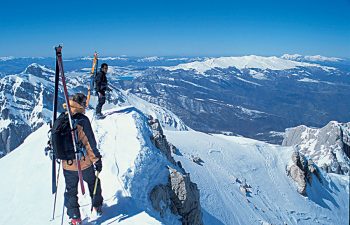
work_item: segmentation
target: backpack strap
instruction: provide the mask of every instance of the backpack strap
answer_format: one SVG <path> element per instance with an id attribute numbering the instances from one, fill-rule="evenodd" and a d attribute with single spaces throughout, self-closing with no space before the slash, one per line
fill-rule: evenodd
<path id="1" fill-rule="evenodd" d="M 79 113 L 78 113 L 74 115 L 72 119 L 73 131 L 75 132 L 75 136 L 76 140 L 75 141 L 77 149 L 77 152 L 75 153 L 79 154 L 80 157 L 78 158 L 81 159 L 83 157 L 85 161 L 85 158 L 87 154 L 86 150 L 82 142 L 78 140 L 78 131 L 77 127 L 80 115 L 83 115 Z"/>

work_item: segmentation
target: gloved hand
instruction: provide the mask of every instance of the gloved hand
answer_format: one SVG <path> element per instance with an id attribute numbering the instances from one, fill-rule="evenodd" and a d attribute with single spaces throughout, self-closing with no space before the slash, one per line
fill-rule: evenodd
<path id="1" fill-rule="evenodd" d="M 102 170 L 102 159 L 100 159 L 94 163 L 95 170 L 99 172 L 103 171 Z"/>

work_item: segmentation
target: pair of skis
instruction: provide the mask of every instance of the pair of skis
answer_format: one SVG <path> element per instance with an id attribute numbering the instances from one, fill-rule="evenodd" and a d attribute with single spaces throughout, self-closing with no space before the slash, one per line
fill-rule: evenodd
<path id="1" fill-rule="evenodd" d="M 84 196 L 85 192 L 85 188 L 83 182 L 82 172 L 80 163 L 80 159 L 79 155 L 77 151 L 77 148 L 75 140 L 77 140 L 77 138 L 73 129 L 72 118 L 72 114 L 70 105 L 69 101 L 69 97 L 67 89 L 63 66 L 62 57 L 62 46 L 58 45 L 60 46 L 55 47 L 56 55 L 56 62 L 55 85 L 53 105 L 53 123 L 55 122 L 57 115 L 58 90 L 59 82 L 59 77 L 61 74 L 61 79 L 63 87 L 64 95 L 68 113 L 69 123 L 70 126 L 73 143 L 75 154 L 76 152 L 75 157 L 78 170 L 79 182 L 81 187 L 81 191 Z M 56 167 L 56 158 L 54 154 L 53 153 L 52 164 L 52 193 L 57 195 Z M 56 195 L 55 198 L 56 200 Z"/>
<path id="2" fill-rule="evenodd" d="M 88 93 L 86 103 L 86 107 L 90 106 L 89 105 L 90 98 L 91 94 L 91 89 L 94 89 L 94 85 L 95 79 L 94 79 L 97 73 L 98 65 L 98 55 L 96 51 L 94 54 L 93 62 L 90 75 L 90 81 L 88 87 Z"/>

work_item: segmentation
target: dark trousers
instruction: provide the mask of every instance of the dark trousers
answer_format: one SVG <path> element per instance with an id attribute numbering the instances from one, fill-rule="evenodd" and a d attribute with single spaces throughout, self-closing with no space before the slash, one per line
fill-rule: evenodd
<path id="1" fill-rule="evenodd" d="M 96 114 L 101 114 L 102 107 L 105 103 L 106 99 L 105 92 L 101 92 L 100 91 L 101 95 L 102 96 L 98 95 L 98 103 L 96 107 Z"/>
<path id="2" fill-rule="evenodd" d="M 67 209 L 67 215 L 71 218 L 80 218 L 80 213 L 78 201 L 78 183 L 79 181 L 78 172 L 76 171 L 63 170 L 64 178 L 65 176 L 66 191 L 64 195 L 64 204 Z M 95 172 L 93 166 L 90 167 L 82 171 L 83 179 L 88 185 L 89 192 L 91 198 L 93 198 L 93 194 L 96 176 L 95 177 Z M 99 179 L 97 186 L 96 193 L 92 203 L 93 207 L 97 207 L 102 206 L 103 200 L 100 181 Z"/>

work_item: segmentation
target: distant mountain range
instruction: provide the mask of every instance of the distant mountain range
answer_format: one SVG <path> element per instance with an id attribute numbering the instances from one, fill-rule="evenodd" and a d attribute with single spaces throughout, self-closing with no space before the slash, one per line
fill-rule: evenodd
<path id="1" fill-rule="evenodd" d="M 110 65 L 108 79 L 113 87 L 125 90 L 147 101 L 169 109 L 177 115 L 190 127 L 200 131 L 233 135 L 241 135 L 273 143 L 281 143 L 285 129 L 303 124 L 314 127 L 322 127 L 330 121 L 349 122 L 350 118 L 347 108 L 350 103 L 350 60 L 332 57 L 289 55 L 278 57 L 253 56 L 211 58 L 207 57 L 132 57 L 125 56 L 109 57 L 100 57 L 100 63 L 106 62 Z M 5 154 L 19 145 L 26 136 L 42 124 L 49 121 L 51 116 L 54 66 L 54 58 L 30 58 L 0 57 L 0 90 L 1 116 L 0 129 L 1 133 L 0 148 L 1 154 Z M 64 64 L 70 92 L 82 91 L 86 93 L 89 71 L 92 63 L 90 57 L 80 57 L 78 58 L 64 58 Z M 121 99 L 113 99 L 117 102 Z"/>
<path id="2" fill-rule="evenodd" d="M 238 134 L 275 143 L 281 143 L 282 139 L 281 133 L 287 128 L 303 124 L 318 127 L 324 126 L 331 120 L 336 120 L 344 122 L 350 121 L 350 116 L 343 106 L 350 105 L 350 94 L 347 90 L 350 86 L 350 66 L 346 66 L 347 62 L 343 60 L 338 64 L 331 66 L 322 63 L 294 61 L 276 57 L 245 56 L 241 57 L 228 57 L 212 58 L 166 67 L 149 68 L 144 72 L 145 76 L 139 76 L 131 81 L 119 81 L 123 89 L 129 89 L 133 93 L 146 100 L 165 107 L 171 110 L 181 118 L 192 128 L 207 132 L 220 132 Z"/>

